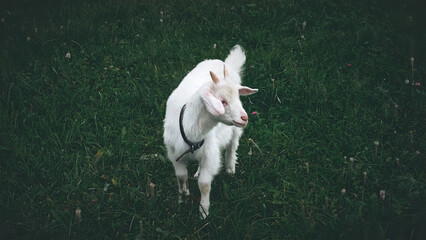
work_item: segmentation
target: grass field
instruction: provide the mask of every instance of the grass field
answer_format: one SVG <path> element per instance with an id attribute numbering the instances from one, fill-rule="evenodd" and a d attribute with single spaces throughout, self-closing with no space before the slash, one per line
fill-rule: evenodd
<path id="1" fill-rule="evenodd" d="M 0 75 L 0 239 L 426 239 L 425 145 L 426 85 L 425 17 L 419 14 L 424 8 L 415 2 L 406 6 L 398 1 L 376 1 L 233 1 L 22 1 L 1 4 L 0 21 L 1 44 Z M 259 112 L 251 117 L 240 143 L 237 173 L 231 176 L 223 171 L 213 180 L 210 215 L 206 220 L 200 220 L 198 209 L 199 190 L 195 179 L 190 179 L 191 196 L 182 204 L 177 204 L 177 183 L 162 140 L 162 129 L 166 99 L 186 74 L 202 60 L 216 58 L 223 60 L 236 43 L 245 48 L 247 56 L 243 81 L 245 85 L 259 89 L 259 93 L 242 99 L 246 112 Z M 190 166 L 190 174 L 194 174 L 198 165 L 194 162 Z"/>

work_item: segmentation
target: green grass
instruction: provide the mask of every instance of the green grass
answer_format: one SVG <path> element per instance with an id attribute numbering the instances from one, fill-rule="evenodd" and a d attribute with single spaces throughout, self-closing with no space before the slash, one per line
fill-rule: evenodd
<path id="1" fill-rule="evenodd" d="M 416 39 L 404 30 L 405 19 L 415 19 L 406 24 L 414 24 L 423 20 L 398 6 L 345 1 L 180 1 L 55 1 L 36 3 L 21 1 L 2 5 L 0 28 L 1 33 L 0 94 L 0 239 L 396 239 L 420 239 L 425 236 L 425 138 L 425 53 L 417 51 Z M 210 216 L 205 220 L 199 220 L 197 180 L 190 179 L 191 197 L 183 204 L 177 204 L 177 185 L 172 165 L 167 159 L 162 141 L 162 126 L 167 98 L 185 75 L 199 62 L 208 58 L 224 59 L 235 44 L 240 44 L 246 49 L 247 59 L 243 81 L 248 86 L 260 89 L 258 94 L 241 99 L 247 112 L 257 111 L 240 141 L 239 162 L 235 176 L 221 172 L 212 184 Z M 379 191 L 386 190 L 386 199 L 380 199 Z M 189 166 L 193 175 L 197 166 L 195 162 Z M 81 209 L 81 220 L 76 215 L 76 209 Z"/>

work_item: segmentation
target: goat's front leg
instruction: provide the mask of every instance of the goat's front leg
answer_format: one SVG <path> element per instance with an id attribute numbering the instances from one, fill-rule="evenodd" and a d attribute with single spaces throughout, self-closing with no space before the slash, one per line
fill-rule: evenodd
<path id="1" fill-rule="evenodd" d="M 182 194 L 183 195 L 187 196 L 191 194 L 189 193 L 188 178 L 188 172 L 187 167 L 186 160 L 182 160 L 180 161 L 174 161 L 173 164 L 175 169 L 175 173 L 177 178 L 179 191 L 179 197 L 178 202 L 181 203 L 183 202 L 182 198 Z"/>
<path id="2" fill-rule="evenodd" d="M 218 173 L 220 166 L 220 158 L 219 149 L 210 148 L 209 154 L 202 159 L 200 163 L 199 173 L 198 180 L 198 185 L 200 190 L 201 196 L 200 206 L 199 208 L 202 219 L 205 219 L 209 214 L 210 203 L 210 199 L 211 183 L 214 177 Z"/>
<path id="3" fill-rule="evenodd" d="M 239 140 L 243 132 L 241 128 L 238 128 L 234 127 L 233 130 L 232 134 L 232 138 L 229 145 L 227 146 L 225 156 L 225 161 L 226 169 L 227 173 L 234 174 L 235 172 L 235 166 L 237 162 L 237 154 L 236 152 L 239 145 Z"/>
<path id="4" fill-rule="evenodd" d="M 200 190 L 201 196 L 200 206 L 199 209 L 201 216 L 202 219 L 205 219 L 209 214 L 210 202 L 209 197 L 210 199 L 211 184 L 213 177 L 207 170 L 201 168 L 198 180 L 198 185 Z"/>

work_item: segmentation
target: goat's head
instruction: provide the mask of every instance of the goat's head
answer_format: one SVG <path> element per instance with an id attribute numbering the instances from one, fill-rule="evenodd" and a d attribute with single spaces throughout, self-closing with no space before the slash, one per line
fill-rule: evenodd
<path id="1" fill-rule="evenodd" d="M 230 125 L 234 125 L 240 127 L 245 127 L 248 122 L 248 117 L 246 112 L 243 107 L 239 97 L 240 95 L 244 96 L 253 94 L 257 92 L 257 89 L 252 89 L 248 87 L 242 86 L 235 84 L 230 81 L 227 81 L 228 74 L 226 69 L 224 66 L 224 79 L 220 79 L 216 74 L 210 71 L 210 74 L 212 81 L 209 88 L 208 88 L 203 92 L 201 97 L 206 107 L 207 111 L 215 117 L 219 121 L 225 124 Z"/>

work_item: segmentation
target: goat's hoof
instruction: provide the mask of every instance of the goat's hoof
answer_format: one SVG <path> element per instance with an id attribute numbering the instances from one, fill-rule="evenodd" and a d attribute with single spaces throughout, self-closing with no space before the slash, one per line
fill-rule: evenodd
<path id="1" fill-rule="evenodd" d="M 189 197 L 188 196 L 190 195 L 189 191 L 185 191 L 187 192 L 184 192 L 180 194 L 179 194 L 178 198 L 178 202 L 179 204 L 184 202 L 183 196 Z"/>
<path id="2" fill-rule="evenodd" d="M 209 214 L 209 212 L 208 207 L 202 207 L 201 204 L 199 208 L 200 212 L 200 219 L 202 220 L 206 219 Z"/>
<path id="3" fill-rule="evenodd" d="M 231 174 L 235 174 L 235 168 L 227 168 L 226 171 L 227 173 Z"/>
<path id="4" fill-rule="evenodd" d="M 200 167 L 199 167 L 194 175 L 194 178 L 198 178 L 200 170 Z"/>

